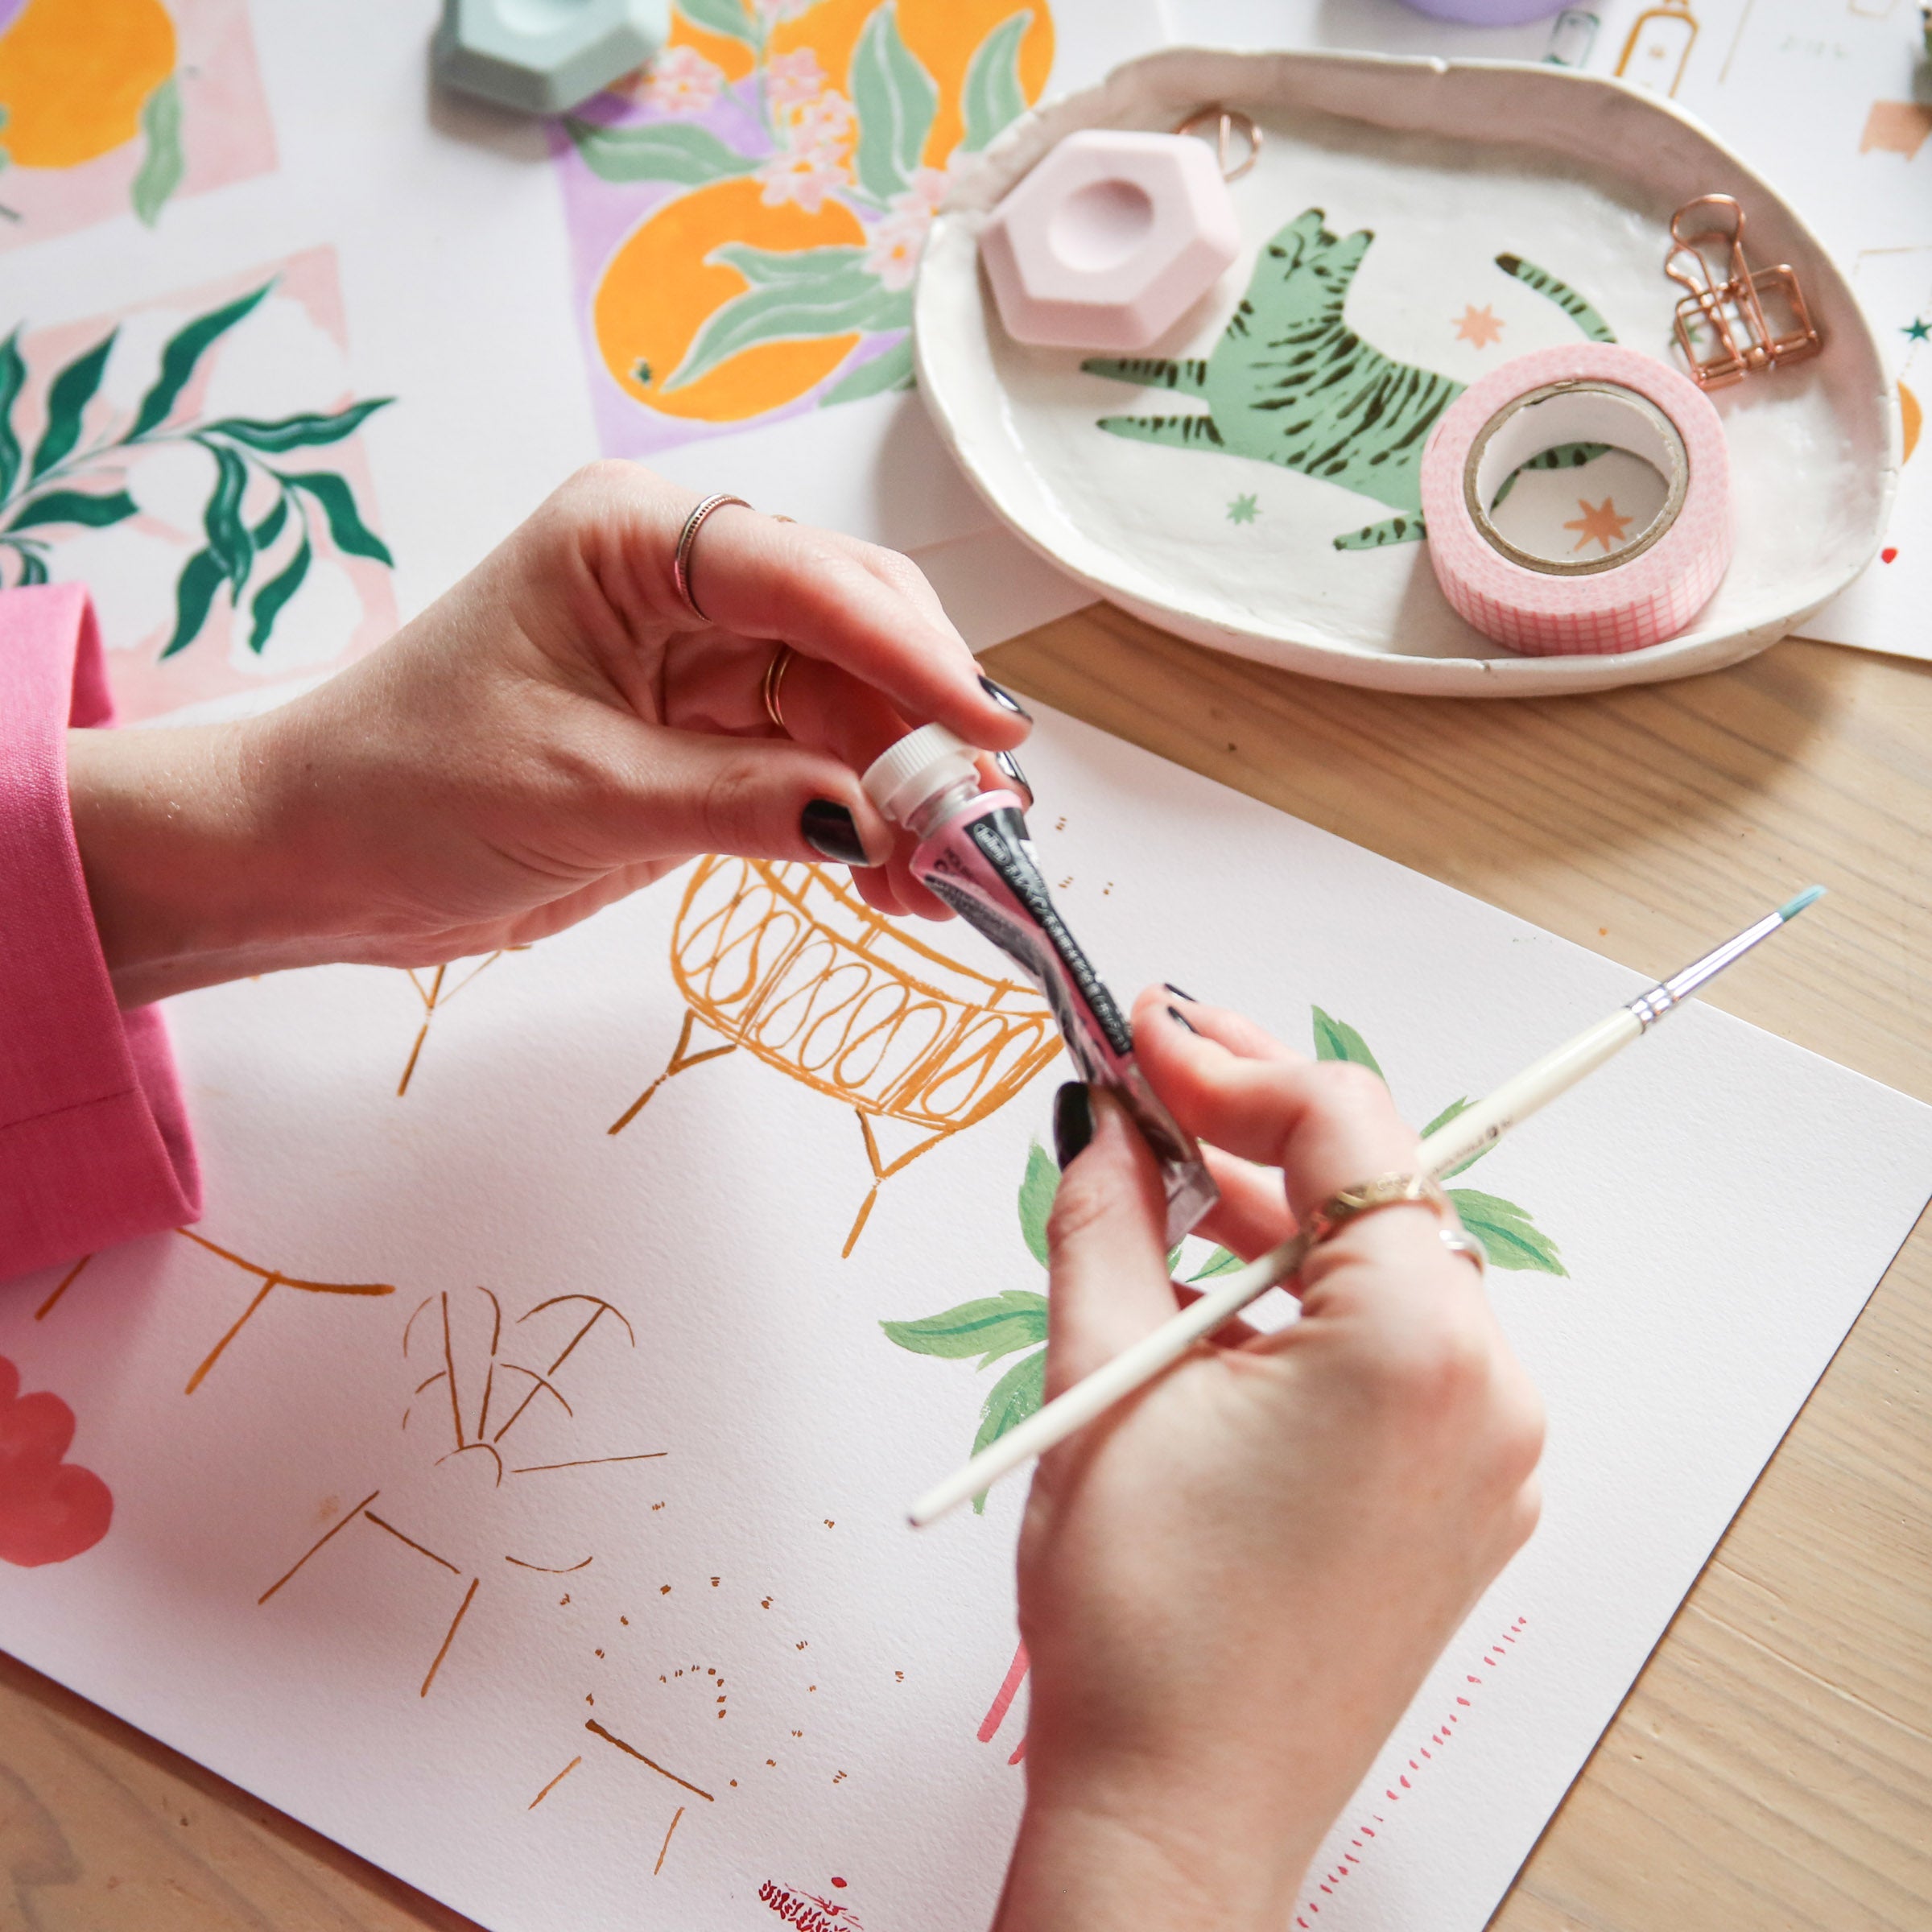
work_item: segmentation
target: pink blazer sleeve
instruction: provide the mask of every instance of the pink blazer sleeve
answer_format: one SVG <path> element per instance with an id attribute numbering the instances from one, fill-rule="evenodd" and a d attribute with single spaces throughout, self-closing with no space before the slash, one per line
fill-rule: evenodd
<path id="1" fill-rule="evenodd" d="M 120 1011 L 97 939 L 68 803 L 64 746 L 67 727 L 106 725 L 113 716 L 97 628 L 84 589 L 68 585 L 0 592 L 0 1280 L 198 1216 L 199 1176 L 162 1018 L 157 1009 Z"/>

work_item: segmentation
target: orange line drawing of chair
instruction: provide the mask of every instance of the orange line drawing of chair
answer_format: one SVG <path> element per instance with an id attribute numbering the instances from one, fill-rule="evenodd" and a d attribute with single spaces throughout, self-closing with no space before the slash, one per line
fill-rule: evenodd
<path id="1" fill-rule="evenodd" d="M 1062 1050 L 1049 1006 L 1033 986 L 970 968 L 903 931 L 817 865 L 712 856 L 697 864 L 676 918 L 671 942 L 671 970 L 687 1008 L 667 1067 L 606 1131 L 620 1134 L 671 1077 L 740 1048 L 803 1084 L 853 1108 L 873 1179 L 841 1252 L 851 1254 L 884 1183 L 932 1147 L 997 1112 Z M 919 1137 L 907 1150 L 882 1158 L 874 1125 L 886 1119 L 906 1125 Z M 724 1042 L 691 1051 L 694 1030 L 700 1023 Z"/>
<path id="2" fill-rule="evenodd" d="M 423 1019 L 395 1092 L 398 1098 L 406 1096 L 418 1066 L 434 1016 L 508 952 L 529 951 L 528 945 L 518 945 L 493 951 L 450 980 L 451 968 L 467 962 L 448 962 L 435 967 L 426 985 L 415 968 L 402 968 L 422 1005 Z"/>

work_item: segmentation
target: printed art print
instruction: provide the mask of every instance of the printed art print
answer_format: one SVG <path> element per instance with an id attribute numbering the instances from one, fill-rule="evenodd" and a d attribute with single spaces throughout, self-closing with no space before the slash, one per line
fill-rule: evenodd
<path id="1" fill-rule="evenodd" d="M 641 458 L 687 441 L 909 386 L 911 284 L 925 235 L 955 171 L 1040 96 L 1054 61 L 1055 27 L 1044 0 L 686 0 L 658 57 L 554 128 L 599 439 L 605 454 Z"/>

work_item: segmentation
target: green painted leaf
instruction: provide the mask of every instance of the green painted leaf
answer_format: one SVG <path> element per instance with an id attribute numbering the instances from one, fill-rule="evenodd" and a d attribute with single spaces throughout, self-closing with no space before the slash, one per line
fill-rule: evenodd
<path id="1" fill-rule="evenodd" d="M 694 124 L 674 122 L 626 127 L 608 127 L 567 116 L 564 126 L 587 165 L 602 179 L 617 184 L 651 182 L 696 186 L 753 171 L 762 164 L 759 158 L 741 154 L 704 128 Z"/>
<path id="2" fill-rule="evenodd" d="M 692 383 L 745 349 L 770 341 L 805 339 L 906 326 L 910 321 L 910 291 L 889 291 L 863 267 L 861 251 L 852 247 L 802 251 L 805 255 L 838 258 L 818 263 L 819 272 L 773 274 L 768 252 L 729 243 L 712 251 L 707 261 L 726 262 L 752 279 L 754 269 L 772 277 L 719 307 L 700 329 L 680 364 L 662 386 L 667 391 Z"/>
<path id="3" fill-rule="evenodd" d="M 1026 111 L 1026 103 L 1018 73 L 1019 47 L 1033 20 L 1031 10 L 1015 14 L 992 30 L 971 59 L 965 76 L 961 101 L 964 125 L 964 147 L 971 152 L 983 149 L 1008 125 Z"/>
<path id="4" fill-rule="evenodd" d="M 49 390 L 47 424 L 35 448 L 30 471 L 30 481 L 36 479 L 71 452 L 80 436 L 84 412 L 98 389 L 108 355 L 118 332 L 118 328 L 64 369 L 53 382 Z"/>
<path id="5" fill-rule="evenodd" d="M 394 558 L 385 543 L 361 520 L 349 486 L 343 477 L 332 472 L 290 473 L 275 473 L 280 481 L 303 491 L 323 508 L 335 547 L 345 555 L 367 557 L 393 568 Z"/>
<path id="6" fill-rule="evenodd" d="M 287 522 L 289 514 L 288 499 L 285 491 L 265 517 L 251 531 L 251 539 L 258 552 L 265 550 L 276 540 Z"/>
<path id="7" fill-rule="evenodd" d="M 18 347 L 19 328 L 16 326 L 0 346 L 0 502 L 4 502 L 10 495 L 19 472 L 23 452 L 12 423 L 12 407 L 25 384 L 26 365 Z"/>
<path id="8" fill-rule="evenodd" d="M 821 407 L 914 386 L 914 376 L 911 339 L 909 333 L 901 342 L 856 368 L 835 384 L 820 398 Z"/>
<path id="9" fill-rule="evenodd" d="M 1048 1265 L 1047 1224 L 1059 1179 L 1059 1169 L 1052 1157 L 1037 1139 L 1030 1146 L 1026 1172 L 1018 1191 L 1018 1212 L 1022 1236 L 1030 1253 L 1042 1267 Z"/>
<path id="10" fill-rule="evenodd" d="M 141 112 L 141 126 L 146 145 L 143 160 L 131 186 L 131 204 L 140 221 L 151 228 L 155 225 L 162 208 L 179 188 L 186 171 L 181 138 L 182 109 L 177 83 L 171 75 L 151 93 Z"/>
<path id="11" fill-rule="evenodd" d="M 274 287 L 272 280 L 249 294 L 187 324 L 165 345 L 157 379 L 142 399 L 134 424 L 122 441 L 130 443 L 143 436 L 165 420 L 192 377 L 202 355 L 221 336 L 254 310 Z"/>
<path id="12" fill-rule="evenodd" d="M 243 459 L 232 450 L 218 445 L 204 445 L 211 448 L 217 464 L 217 482 L 204 511 L 208 548 L 231 584 L 233 597 L 238 601 L 252 568 L 254 555 L 253 541 L 240 514 L 248 480 L 248 468 Z"/>
<path id="13" fill-rule="evenodd" d="M 857 246 L 834 245 L 794 250 L 766 250 L 747 244 L 728 244 L 714 251 L 710 259 L 725 261 L 756 287 L 817 284 L 862 266 L 865 250 Z"/>
<path id="14" fill-rule="evenodd" d="M 41 525 L 64 524 L 94 527 L 109 526 L 137 514 L 138 506 L 125 491 L 99 495 L 68 490 L 56 490 L 29 500 L 6 526 L 9 530 L 20 530 Z"/>
<path id="15" fill-rule="evenodd" d="M 223 567 L 208 548 L 196 553 L 185 565 L 176 584 L 177 616 L 174 633 L 159 655 L 163 659 L 174 656 L 192 642 L 205 623 L 214 596 L 227 576 Z"/>
<path id="16" fill-rule="evenodd" d="M 1502 1269 L 1538 1271 L 1558 1276 L 1567 1276 L 1555 1243 L 1534 1224 L 1526 1212 L 1513 1203 L 1474 1189 L 1451 1189 L 1447 1191 L 1467 1230 L 1482 1242 L 1492 1265 Z"/>
<path id="17" fill-rule="evenodd" d="M 43 558 L 35 551 L 20 549 L 15 551 L 20 560 L 21 570 L 19 588 L 31 587 L 46 584 L 48 580 L 47 569 Z"/>
<path id="18" fill-rule="evenodd" d="M 694 26 L 702 30 L 755 44 L 758 37 L 752 14 L 745 0 L 677 0 L 675 10 Z"/>
<path id="19" fill-rule="evenodd" d="M 1212 1279 L 1237 1270 L 1245 1265 L 1241 1257 L 1225 1248 L 1217 1246 L 1204 1265 L 1188 1278 L 1190 1285 Z"/>
<path id="20" fill-rule="evenodd" d="M 897 26 L 895 0 L 872 13 L 858 39 L 851 61 L 849 84 L 860 130 L 854 164 L 860 184 L 881 204 L 903 191 L 921 161 L 936 109 L 939 90 L 923 66 L 906 46 Z"/>
<path id="21" fill-rule="evenodd" d="M 258 591 L 252 605 L 253 622 L 249 642 L 250 650 L 259 654 L 266 646 L 279 614 L 299 588 L 308 570 L 312 553 L 306 535 L 289 566 Z"/>
<path id="22" fill-rule="evenodd" d="M 337 442 L 353 434 L 369 415 L 394 401 L 394 398 L 378 398 L 359 402 L 333 414 L 301 414 L 273 421 L 237 418 L 223 419 L 206 425 L 199 434 L 219 436 L 257 450 L 278 454 L 303 446 L 320 446 Z"/>
<path id="23" fill-rule="evenodd" d="M 1453 1102 L 1430 1121 L 1422 1131 L 1422 1138 L 1426 1139 L 1440 1128 L 1466 1112 L 1472 1103 L 1465 1096 Z M 1448 1170 L 1444 1178 L 1451 1178 L 1466 1170 L 1491 1150 L 1491 1146 L 1484 1146 Z"/>
<path id="24" fill-rule="evenodd" d="M 1311 1008 L 1316 1059 L 1325 1061 L 1342 1061 L 1362 1065 L 1385 1079 L 1378 1063 L 1360 1034 L 1354 1028 L 1333 1018 L 1318 1005 Z"/>
<path id="25" fill-rule="evenodd" d="M 883 1322 L 880 1324 L 890 1340 L 907 1351 L 948 1359 L 980 1358 L 977 1366 L 983 1368 L 1001 1357 L 1045 1342 L 1047 1327 L 1047 1305 L 1045 1297 L 1033 1292 L 1009 1290 L 997 1296 L 973 1300 L 935 1315 L 909 1322 Z"/>
<path id="26" fill-rule="evenodd" d="M 1014 1364 L 989 1392 L 981 1408 L 981 1422 L 972 1446 L 974 1455 L 1038 1410 L 1042 1403 L 1046 1352 L 1043 1348 Z M 976 1513 L 983 1513 L 985 1498 L 984 1491 L 972 1499 Z"/>

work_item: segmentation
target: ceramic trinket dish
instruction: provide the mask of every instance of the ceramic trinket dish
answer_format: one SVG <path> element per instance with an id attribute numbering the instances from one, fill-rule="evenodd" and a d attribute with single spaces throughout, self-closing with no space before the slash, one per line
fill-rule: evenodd
<path id="1" fill-rule="evenodd" d="M 1376 687 L 1439 695 L 1523 696 L 1601 687 L 1711 670 L 1764 649 L 1845 587 L 1876 554 L 1901 458 L 1897 401 L 1867 322 L 1824 249 L 1775 192 L 1686 114 L 1633 87 L 1550 68 L 1323 53 L 1247 54 L 1178 47 L 1147 56 L 1014 125 L 956 189 L 931 233 L 915 294 L 914 351 L 926 405 L 969 477 L 1014 532 L 1099 594 L 1181 635 L 1301 671 Z M 1418 465 L 1429 429 L 1459 393 L 1511 356 L 1591 339 L 1615 341 L 1669 362 L 1679 287 L 1664 275 L 1672 212 L 1699 194 L 1732 195 L 1748 213 L 1758 259 L 1792 266 L 1824 342 L 1823 353 L 1713 393 L 1732 462 L 1734 555 L 1721 588 L 1680 635 L 1616 655 L 1520 657 L 1469 628 L 1442 597 L 1422 543 Z M 1251 115 L 1265 135 L 1257 164 L 1229 189 L 1243 229 L 1243 254 L 1213 293 L 1140 354 L 1100 355 L 1015 343 L 999 324 L 977 258 L 988 215 L 1055 144 L 1082 126 L 1167 130 L 1212 102 Z M 1544 506 L 1558 525 L 1628 513 L 1658 480 L 1633 456 L 1613 448 L 1517 480 L 1512 512 Z M 1375 418 L 1281 409 L 1258 389 L 1253 344 L 1290 339 L 1395 402 Z"/>

